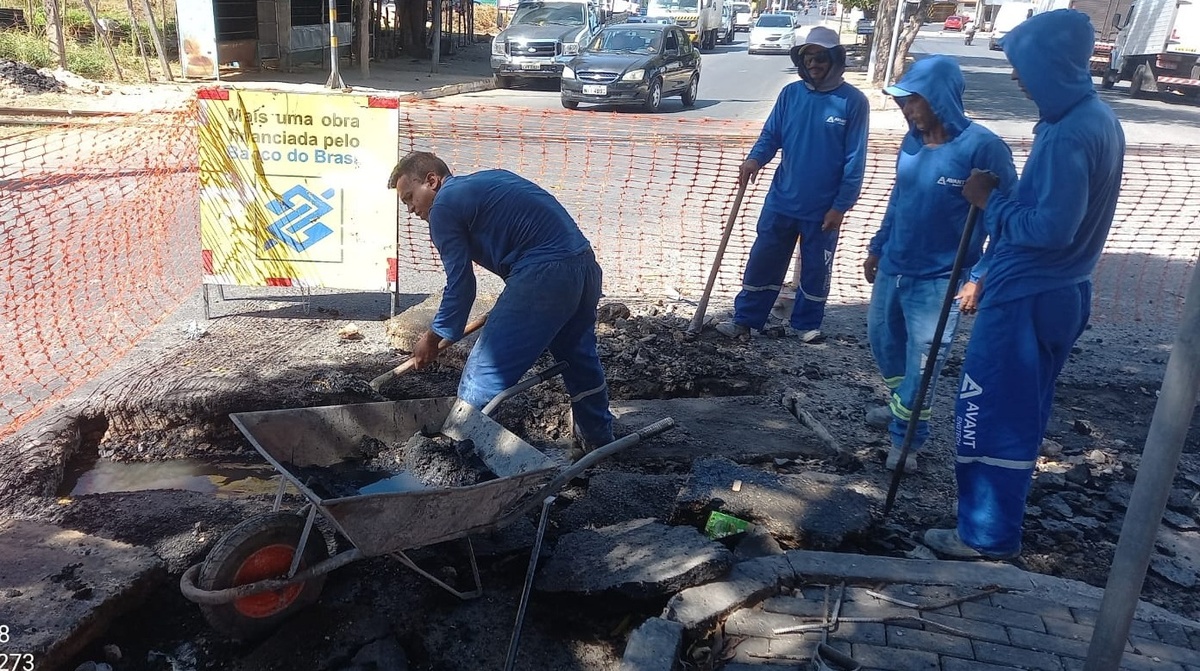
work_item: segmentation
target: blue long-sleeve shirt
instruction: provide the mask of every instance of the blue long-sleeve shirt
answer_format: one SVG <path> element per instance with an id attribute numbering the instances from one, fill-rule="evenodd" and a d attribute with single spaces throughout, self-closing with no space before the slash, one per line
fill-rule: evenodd
<path id="1" fill-rule="evenodd" d="M 1089 280 L 1101 254 L 1115 211 L 1122 175 L 1125 140 L 1120 124 L 1112 110 L 1096 96 L 1088 68 L 1095 33 L 1086 15 L 1073 10 L 1058 10 L 1035 16 L 1011 31 L 1000 44 L 1040 112 L 1032 151 L 1024 167 L 1014 196 L 995 190 L 986 203 L 989 223 L 993 226 L 989 268 L 984 279 L 981 306 L 1012 300 Z"/>
<path id="2" fill-rule="evenodd" d="M 971 204 L 962 195 L 963 186 L 974 169 L 992 172 L 999 178 L 1001 191 L 1010 192 L 1016 184 L 1016 172 L 1010 149 L 997 135 L 966 118 L 961 98 L 966 83 L 955 59 L 943 56 L 933 56 L 916 61 L 894 87 L 910 94 L 919 95 L 927 101 L 949 136 L 947 141 L 935 147 L 926 146 L 922 132 L 912 125 L 901 146 L 896 165 L 896 180 L 881 227 L 868 245 L 869 253 L 880 258 L 879 269 L 883 274 L 927 278 L 944 278 L 951 274 Z M 979 262 L 987 233 L 984 221 L 977 220 L 963 265 L 964 270 L 983 271 Z"/>
<path id="3" fill-rule="evenodd" d="M 430 236 L 441 257 L 447 279 L 440 307 L 430 329 L 440 337 L 454 341 L 462 337 L 476 293 L 476 280 L 472 264 L 476 263 L 503 278 L 528 265 L 570 258 L 590 249 L 590 245 L 569 213 L 551 194 L 532 182 L 506 170 L 487 170 L 467 175 L 447 177 L 436 194 L 429 216 Z"/>
<path id="4" fill-rule="evenodd" d="M 813 91 L 802 80 L 784 86 L 748 157 L 765 167 L 781 149 L 784 154 L 776 171 L 764 202 L 764 209 L 804 220 L 822 220 L 829 208 L 845 212 L 856 203 L 861 189 L 866 162 L 869 107 L 866 97 L 854 87 L 845 83 L 828 92 Z"/>

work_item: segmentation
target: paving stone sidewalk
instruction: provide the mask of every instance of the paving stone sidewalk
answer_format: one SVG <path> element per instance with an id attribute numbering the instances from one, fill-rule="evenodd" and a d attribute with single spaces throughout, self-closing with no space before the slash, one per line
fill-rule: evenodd
<path id="1" fill-rule="evenodd" d="M 724 629 L 726 671 L 765 671 L 769 669 L 810 669 L 823 621 L 837 609 L 837 624 L 828 635 L 827 644 L 854 658 L 866 670 L 907 671 L 998 671 L 1003 669 L 1082 670 L 1104 592 L 1084 583 L 1027 572 L 1006 564 L 903 559 L 793 550 L 781 556 L 766 557 L 737 564 L 723 583 L 712 583 L 681 592 L 668 606 L 662 618 L 681 623 L 690 633 L 702 635 L 719 622 Z M 1120 668 L 1159 671 L 1200 671 L 1200 624 L 1144 602 L 1138 605 Z"/>

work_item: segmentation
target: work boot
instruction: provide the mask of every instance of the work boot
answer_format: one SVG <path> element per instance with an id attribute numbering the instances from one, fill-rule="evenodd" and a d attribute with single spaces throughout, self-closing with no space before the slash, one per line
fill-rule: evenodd
<path id="1" fill-rule="evenodd" d="M 865 423 L 869 426 L 877 428 L 887 428 L 890 424 L 894 417 L 890 407 L 886 406 L 878 406 L 866 412 Z"/>
<path id="2" fill-rule="evenodd" d="M 750 328 L 732 321 L 725 321 L 717 324 L 715 328 L 718 333 L 730 338 L 736 338 L 749 337 L 750 333 Z"/>
<path id="3" fill-rule="evenodd" d="M 814 344 L 821 340 L 822 334 L 819 329 L 812 329 L 810 330 L 802 331 L 798 332 L 801 342 L 808 344 Z"/>
<path id="4" fill-rule="evenodd" d="M 919 464 L 916 452 L 910 449 L 905 459 L 904 472 L 910 474 L 919 472 Z M 898 466 L 902 450 L 898 447 L 893 446 L 889 450 L 885 465 L 888 470 L 895 470 Z"/>
<path id="5" fill-rule="evenodd" d="M 987 560 L 1001 561 L 1015 558 L 1020 555 L 1019 551 L 1005 555 L 992 555 L 983 553 L 965 544 L 961 539 L 956 529 L 928 529 L 924 535 L 923 543 L 937 554 L 956 559 Z"/>
<path id="6" fill-rule="evenodd" d="M 600 442 L 589 440 L 585 438 L 577 425 L 573 425 L 572 434 L 575 451 L 580 452 L 580 456 L 591 452 L 607 445 L 615 440 L 611 434 L 605 437 L 607 440 Z"/>

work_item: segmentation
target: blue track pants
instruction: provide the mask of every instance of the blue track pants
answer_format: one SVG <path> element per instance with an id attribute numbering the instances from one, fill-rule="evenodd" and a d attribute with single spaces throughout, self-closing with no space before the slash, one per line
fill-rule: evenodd
<path id="1" fill-rule="evenodd" d="M 569 364 L 562 377 L 571 398 L 573 421 L 581 437 L 597 447 L 612 442 L 612 418 L 603 368 L 597 353 L 595 332 L 596 312 L 601 293 L 602 272 L 591 250 L 571 258 L 527 266 L 510 275 L 466 364 L 458 391 L 459 398 L 479 409 L 502 391 L 518 382 L 547 348 L 555 359 Z"/>
<path id="2" fill-rule="evenodd" d="M 980 309 L 966 353 L 956 408 L 957 479 L 959 500 L 958 531 L 963 542 L 986 554 L 1003 555 L 1019 552 L 1025 503 L 1045 429 L 1052 411 L 1055 381 L 1069 357 L 1073 344 L 1082 333 L 1090 315 L 1091 283 L 1087 281 Z"/>
<path id="3" fill-rule="evenodd" d="M 950 278 L 934 278 L 924 279 L 879 273 L 874 283 L 868 314 L 868 336 L 872 352 L 887 385 L 892 392 L 889 404 L 893 417 L 889 430 L 893 447 L 902 446 L 933 340 Z M 930 410 L 940 372 L 953 342 L 959 319 L 959 306 L 956 300 L 952 305 L 943 334 L 937 361 L 918 421 L 911 448 L 918 451 L 928 439 Z"/>
<path id="4" fill-rule="evenodd" d="M 757 237 L 752 247 L 744 274 L 743 287 L 735 300 L 734 322 L 754 329 L 763 329 L 780 291 L 791 262 L 798 238 L 801 246 L 801 267 L 800 284 L 790 321 L 792 327 L 803 331 L 820 328 L 830 287 L 831 271 L 838 238 L 838 231 L 828 232 L 822 231 L 822 221 L 804 221 L 765 210 L 760 215 L 757 226 Z"/>

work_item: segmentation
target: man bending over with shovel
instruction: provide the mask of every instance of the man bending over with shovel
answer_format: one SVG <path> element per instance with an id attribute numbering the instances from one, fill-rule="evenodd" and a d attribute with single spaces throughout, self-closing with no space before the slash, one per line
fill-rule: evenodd
<path id="1" fill-rule="evenodd" d="M 914 63 L 898 83 L 885 89 L 901 107 L 911 129 L 904 139 L 896 163 L 896 181 L 881 227 L 870 242 L 864 268 L 865 280 L 874 284 L 867 321 L 871 351 L 892 394 L 888 405 L 868 412 L 867 424 L 890 427 L 891 444 L 886 467 L 895 470 L 910 421 L 918 422 L 903 471 L 913 473 L 918 467 L 917 454 L 929 436 L 928 423 L 933 390 L 955 335 L 960 311 L 974 313 L 976 280 L 984 269 L 979 264 L 986 232 L 984 225 L 976 225 L 960 267 L 972 280 L 962 284 L 957 303 L 951 304 L 930 384 L 918 417 L 914 405 L 939 321 L 970 207 L 961 190 L 974 169 L 998 175 L 1002 192 L 1010 192 L 1017 179 L 1010 148 L 999 137 L 966 117 L 961 98 L 966 85 L 958 62 L 947 56 L 929 56 Z"/>
<path id="2" fill-rule="evenodd" d="M 445 163 L 431 152 L 411 152 L 392 170 L 387 187 L 396 189 L 409 212 L 428 222 L 430 235 L 444 265 L 447 281 L 440 307 L 429 330 L 417 342 L 411 355 L 418 370 L 436 360 L 442 340 L 455 341 L 462 337 L 477 290 L 473 262 L 503 278 L 506 283 L 466 363 L 458 391 L 458 398 L 479 410 L 503 390 L 516 384 L 547 348 L 556 360 L 570 364 L 562 376 L 571 398 L 573 432 L 585 452 L 614 441 L 604 372 L 596 348 L 595 325 L 603 275 L 588 241 L 563 206 L 545 190 L 518 175 L 504 170 L 489 170 L 453 177 Z"/>

